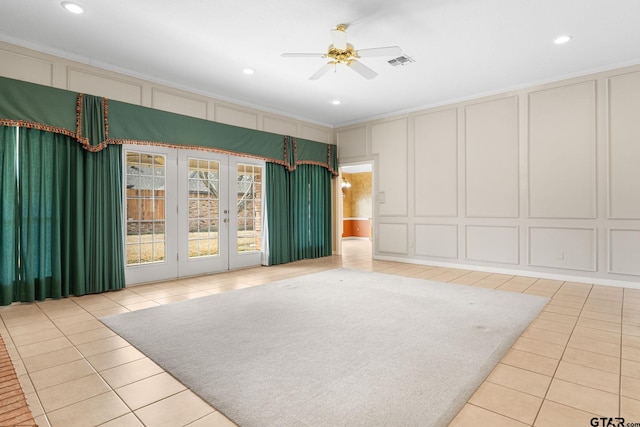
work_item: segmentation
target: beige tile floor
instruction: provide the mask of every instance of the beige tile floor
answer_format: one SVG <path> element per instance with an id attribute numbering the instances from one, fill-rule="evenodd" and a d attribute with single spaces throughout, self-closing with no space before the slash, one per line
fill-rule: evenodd
<path id="1" fill-rule="evenodd" d="M 117 292 L 11 306 L 0 308 L 0 332 L 5 340 L 29 403 L 40 426 L 232 426 L 231 422 L 96 319 L 102 316 L 228 291 L 328 269 L 343 267 L 547 296 L 552 299 L 509 351 L 452 422 L 451 426 L 590 426 L 591 417 L 624 417 L 626 422 L 640 422 L 640 290 L 408 264 L 371 260 L 369 241 L 347 240 L 344 255 L 303 261 L 281 266 L 263 267 L 167 282 L 134 286 Z"/>

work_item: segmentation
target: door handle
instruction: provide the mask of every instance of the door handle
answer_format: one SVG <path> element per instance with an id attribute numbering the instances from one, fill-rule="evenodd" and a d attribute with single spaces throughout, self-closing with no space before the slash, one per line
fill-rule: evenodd
<path id="1" fill-rule="evenodd" d="M 229 221 L 228 217 L 227 219 L 226 217 L 223 221 L 224 223 L 228 223 Z"/>

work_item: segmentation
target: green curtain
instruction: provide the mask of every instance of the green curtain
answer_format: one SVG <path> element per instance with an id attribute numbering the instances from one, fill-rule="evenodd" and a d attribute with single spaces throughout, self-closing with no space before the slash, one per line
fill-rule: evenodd
<path id="1" fill-rule="evenodd" d="M 2 257 L 0 264 L 1 306 L 16 301 L 31 301 L 101 292 L 125 287 L 121 215 L 121 146 L 110 146 L 97 153 L 86 151 L 74 140 L 67 136 L 34 129 L 19 129 L 16 139 L 15 128 L 2 127 L 0 146 L 2 201 Z"/>
<path id="2" fill-rule="evenodd" d="M 83 237 L 84 249 L 83 257 L 84 263 L 84 293 L 96 293 L 125 287 L 122 217 L 122 147 L 118 145 L 105 145 L 108 135 L 105 112 L 107 99 L 91 95 L 82 94 L 80 117 L 82 127 L 81 135 L 92 149 L 101 146 L 105 147 L 96 152 L 83 151 L 84 181 L 83 195 L 84 219 Z"/>
<path id="3" fill-rule="evenodd" d="M 84 187 L 84 232 L 85 250 L 84 254 L 86 293 L 94 293 L 125 288 L 122 216 L 122 147 L 111 145 L 97 153 L 84 152 L 85 182 Z"/>
<path id="4" fill-rule="evenodd" d="M 17 138 L 17 127 L 0 127 L 0 304 L 5 305 L 14 300 L 14 290 L 17 291 L 18 275 L 18 236 L 17 209 L 18 205 L 16 156 Z"/>
<path id="5" fill-rule="evenodd" d="M 301 168 L 306 171 L 309 183 L 310 215 L 310 232 L 309 247 L 310 252 L 307 257 L 321 257 L 331 255 L 333 250 L 332 239 L 332 179 L 333 177 L 332 172 L 323 167 L 311 165 L 302 165 Z"/>
<path id="6" fill-rule="evenodd" d="M 85 188 L 86 184 L 84 158 L 93 154 L 85 151 L 78 142 L 71 140 L 56 145 L 55 167 L 59 172 L 59 178 L 56 187 L 58 204 L 60 211 L 59 220 L 61 241 L 60 246 L 61 277 L 65 278 L 61 282 L 60 296 L 77 295 L 82 295 L 88 292 L 86 288 L 85 235 Z"/>
<path id="7" fill-rule="evenodd" d="M 285 263 L 292 260 L 291 252 L 292 244 L 292 230 L 289 226 L 289 213 L 291 209 L 288 172 L 282 165 L 271 163 L 266 163 L 265 174 L 266 189 L 265 196 L 265 201 L 268 217 L 267 221 L 268 253 L 267 265 L 272 265 Z"/>
<path id="8" fill-rule="evenodd" d="M 290 172 L 280 165 L 266 163 L 266 178 L 267 188 L 266 197 L 268 222 L 269 265 L 280 264 L 303 259 L 316 258 L 331 255 L 332 251 L 331 216 L 331 172 L 324 167 L 313 165 L 298 165 L 294 171 Z"/>
<path id="9" fill-rule="evenodd" d="M 60 171 L 55 161 L 57 145 L 68 141 L 67 137 L 32 129 L 19 129 L 19 172 L 18 177 L 20 218 L 19 285 L 17 300 L 22 301 L 42 300 L 48 297 L 61 298 L 60 252 L 59 195 L 57 188 Z"/>

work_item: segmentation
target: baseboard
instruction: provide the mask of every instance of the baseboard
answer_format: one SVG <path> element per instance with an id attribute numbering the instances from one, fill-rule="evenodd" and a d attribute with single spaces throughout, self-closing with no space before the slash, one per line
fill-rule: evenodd
<path id="1" fill-rule="evenodd" d="M 623 287 L 636 289 L 640 289 L 640 283 L 628 281 L 599 278 L 594 278 L 561 274 L 503 268 L 456 263 L 414 259 L 386 256 L 373 255 L 374 260 L 398 262 L 410 264 L 470 270 L 529 277 L 545 279 L 557 280 L 616 287 Z"/>

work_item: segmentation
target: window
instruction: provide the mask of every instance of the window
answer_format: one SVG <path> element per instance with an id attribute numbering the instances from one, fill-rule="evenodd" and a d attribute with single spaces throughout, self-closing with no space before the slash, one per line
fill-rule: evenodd
<path id="1" fill-rule="evenodd" d="M 189 158 L 188 163 L 189 170 L 188 183 L 188 247 L 189 258 L 219 255 L 219 217 L 220 163 L 216 161 Z"/>
<path id="2" fill-rule="evenodd" d="M 126 262 L 127 266 L 149 263 L 164 262 L 166 258 L 166 220 L 165 194 L 166 174 L 166 156 L 128 151 L 126 152 Z"/>
<path id="3" fill-rule="evenodd" d="M 239 253 L 245 252 L 260 251 L 261 245 L 261 218 L 262 214 L 261 210 L 262 202 L 262 167 L 258 165 L 238 164 L 237 169 L 237 219 L 238 223 L 237 232 L 237 245 Z"/>

